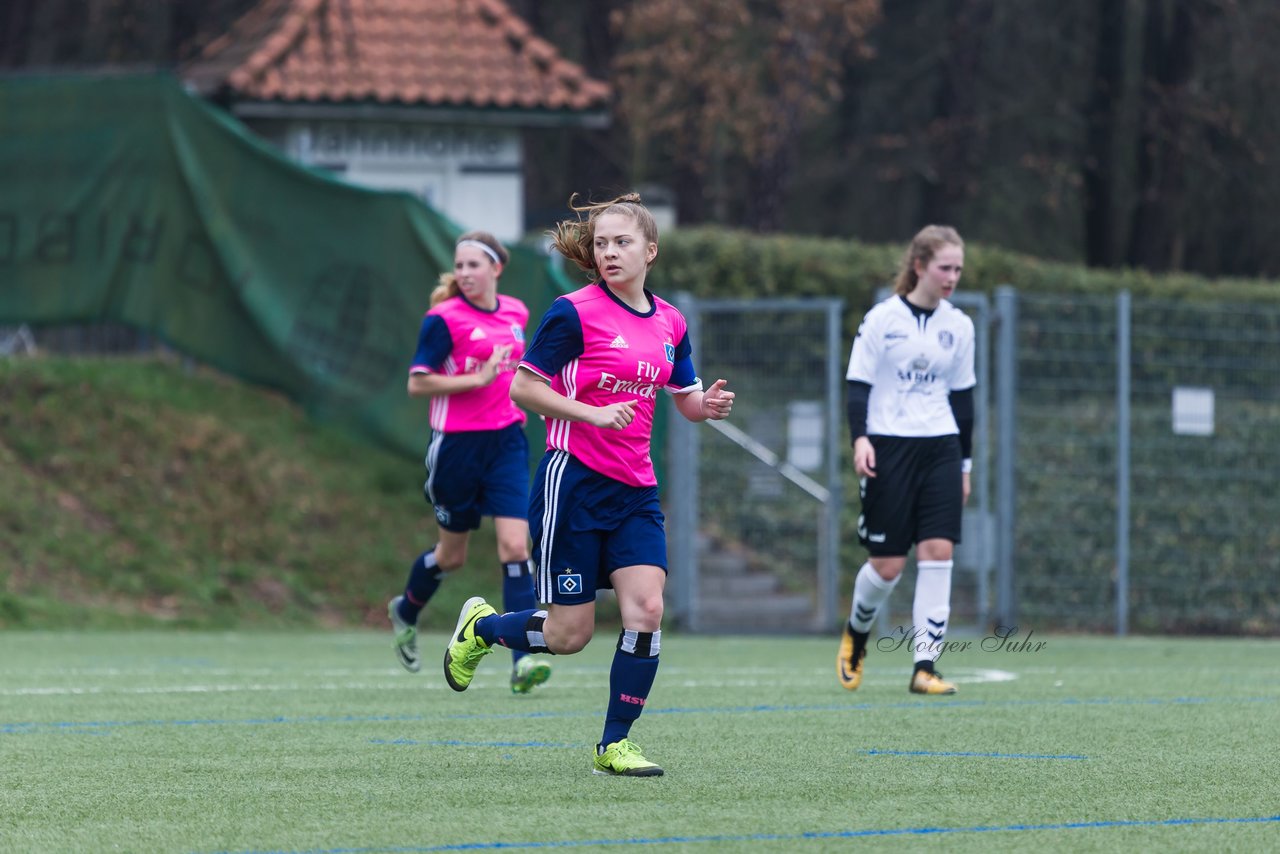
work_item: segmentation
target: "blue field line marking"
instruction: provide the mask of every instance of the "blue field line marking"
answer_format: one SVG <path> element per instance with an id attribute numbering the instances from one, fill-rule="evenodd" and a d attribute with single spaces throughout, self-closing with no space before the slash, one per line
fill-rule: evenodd
<path id="1" fill-rule="evenodd" d="M 115 728 L 223 726 L 243 726 L 322 723 L 415 722 L 425 720 L 424 714 L 408 715 L 349 715 L 292 717 L 283 715 L 242 719 L 198 719 L 110 721 L 54 722 L 47 723 L 25 722 L 0 724 L 0 734 L 28 734 L 46 731 L 93 732 Z"/>
<path id="2" fill-rule="evenodd" d="M 839 712 L 852 711 L 1025 707 L 1048 706 L 1073 706 L 1180 705 L 1250 703 L 1274 703 L 1280 699 L 1274 695 L 1239 698 L 1178 697 L 1174 698 L 1114 698 L 986 701 L 982 700 L 920 700 L 889 703 L 789 704 L 762 704 L 743 706 L 709 707 L 646 707 L 645 715 L 678 714 L 726 714 L 833 711 Z M 539 712 L 468 714 L 445 715 L 441 719 L 464 720 L 500 720 L 597 716 L 597 712 L 577 712 L 543 711 Z"/>
<path id="3" fill-rule="evenodd" d="M 467 741 L 454 739 L 420 740 L 404 738 L 395 739 L 368 739 L 371 744 L 399 746 L 442 746 L 487 747 L 558 748 L 586 749 L 589 745 L 581 744 L 571 744 L 530 741 L 517 742 L 513 741 Z"/>
<path id="4" fill-rule="evenodd" d="M 1057 755 L 1014 753 L 954 751 L 902 750 L 867 749 L 861 752 L 867 755 L 874 756 L 914 756 L 937 757 L 965 757 L 1056 760 L 1085 760 L 1089 757 L 1082 755 Z"/>
<path id="5" fill-rule="evenodd" d="M 0 735 L 33 734 L 52 732 L 96 733 L 115 728 L 282 725 L 338 723 L 453 721 L 556 719 L 599 716 L 599 711 L 540 711 L 536 712 L 438 715 L 396 715 L 276 716 L 241 719 L 204 719 L 54 722 L 22 722 L 0 723 Z M 1227 698 L 1184 697 L 1172 698 L 1117 698 L 989 701 L 965 700 L 906 701 L 891 703 L 785 705 L 763 704 L 745 706 L 646 708 L 645 715 L 724 714 L 886 711 L 909 709 L 937 710 L 963 708 L 989 708 L 1070 706 L 1162 706 L 1228 704 L 1275 703 L 1280 697 Z"/>
<path id="6" fill-rule="evenodd" d="M 1151 828 L 1210 825 L 1280 823 L 1280 815 L 1260 817 L 1224 817 L 1062 822 L 1058 823 L 897 828 L 836 831 L 816 831 L 791 834 L 752 834 L 611 838 L 541 842 L 489 842 L 461 843 L 425 846 L 355 847 L 291 850 L 287 849 L 257 849 L 233 852 L 224 850 L 215 854 L 374 854 L 378 852 L 411 852 L 415 854 L 436 854 L 442 852 L 538 849 L 562 849 L 609 845 L 614 846 L 708 843 L 744 843 L 774 841 L 798 841 L 903 836 L 941 835 L 969 833 L 1050 831 L 1125 828 Z"/>

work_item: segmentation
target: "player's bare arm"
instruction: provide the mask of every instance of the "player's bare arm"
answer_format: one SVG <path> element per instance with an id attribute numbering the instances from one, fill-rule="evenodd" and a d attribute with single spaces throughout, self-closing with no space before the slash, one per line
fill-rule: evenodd
<path id="1" fill-rule="evenodd" d="M 518 405 L 543 417 L 587 423 L 600 428 L 622 430 L 634 420 L 636 400 L 626 400 L 600 407 L 567 398 L 551 388 L 547 381 L 527 369 L 521 369 L 516 372 L 510 391 L 510 397 Z"/>
<path id="2" fill-rule="evenodd" d="M 410 397 L 421 398 L 443 396 L 485 387 L 491 385 L 500 373 L 504 364 L 512 352 L 512 345 L 501 345 L 496 347 L 488 360 L 480 365 L 475 372 L 453 375 L 420 372 L 411 374 L 408 381 L 407 392 Z"/>
<path id="3" fill-rule="evenodd" d="M 698 391 L 675 395 L 675 401 L 678 409 L 685 418 L 693 422 L 709 420 L 723 420 L 731 414 L 735 393 L 727 390 L 727 380 L 718 379 L 712 386 L 704 391 Z"/>

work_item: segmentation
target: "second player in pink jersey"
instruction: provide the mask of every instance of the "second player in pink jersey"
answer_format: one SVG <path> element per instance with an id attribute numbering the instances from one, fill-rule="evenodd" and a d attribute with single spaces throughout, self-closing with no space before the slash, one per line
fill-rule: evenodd
<path id="1" fill-rule="evenodd" d="M 500 429 L 526 420 L 525 413 L 510 400 L 509 391 L 512 373 L 523 355 L 529 311 L 523 302 L 512 296 L 494 294 L 491 306 L 477 305 L 460 293 L 433 306 L 424 318 L 414 362 L 410 368 L 410 376 L 425 379 L 434 375 L 441 378 L 487 379 L 491 361 L 494 381 L 469 387 L 464 382 L 459 390 L 429 396 L 429 419 L 432 430 L 444 433 Z"/>
<path id="2" fill-rule="evenodd" d="M 665 531 L 650 452 L 656 397 L 671 392 L 677 410 L 692 422 L 728 417 L 735 397 L 722 378 L 705 390 L 694 369 L 685 320 L 676 308 L 645 289 L 645 276 L 659 253 L 655 219 L 633 194 L 606 203 L 574 207 L 580 218 L 562 222 L 552 236 L 557 250 L 593 276 L 594 283 L 556 300 L 543 319 L 512 382 L 511 399 L 547 418 L 547 451 L 534 478 L 528 508 L 539 599 L 547 608 L 499 614 L 479 596 L 464 604 L 444 658 L 446 680 L 457 692 L 468 688 L 480 660 L 498 644 L 514 649 L 561 654 L 580 652 L 594 634 L 596 590 L 612 587 L 616 593 L 623 624 L 610 672 L 604 728 L 593 759 L 593 773 L 640 777 L 661 775 L 664 769 L 644 757 L 629 735 L 647 700 L 657 672 L 667 563 Z"/>
<path id="3" fill-rule="evenodd" d="M 438 542 L 415 559 L 403 592 L 389 603 L 388 612 L 394 634 L 394 648 L 403 667 L 418 672 L 417 621 L 444 575 L 465 565 L 469 538 L 484 516 L 493 516 L 502 571 L 504 604 L 510 609 L 532 608 L 536 603 L 530 562 L 527 518 L 528 448 L 523 429 L 526 414 L 510 400 L 509 391 L 515 367 L 523 355 L 528 309 L 518 298 L 498 293 L 497 282 L 508 259 L 507 250 L 488 232 L 464 233 L 455 246 L 454 270 L 442 276 L 420 328 L 418 346 L 409 371 L 408 394 L 428 398 L 431 437 L 426 458 L 427 477 L 423 493 L 433 506 L 438 528 Z M 513 651 L 512 691 L 524 694 L 550 677 L 550 664 L 529 657 L 526 651 Z"/>

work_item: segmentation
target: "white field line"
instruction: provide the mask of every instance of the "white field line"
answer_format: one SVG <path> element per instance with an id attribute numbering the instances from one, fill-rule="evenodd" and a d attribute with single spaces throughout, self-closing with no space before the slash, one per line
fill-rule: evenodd
<path id="1" fill-rule="evenodd" d="M 381 673 L 375 674 L 387 678 L 374 681 L 203 683 L 182 685 L 120 686 L 109 685 L 35 686 L 0 689 L 0 697 L 111 695 L 221 694 L 226 693 L 402 690 L 406 691 L 443 690 L 444 681 Z M 693 669 L 672 667 L 664 674 L 670 682 L 683 688 L 762 688 L 813 684 L 816 679 L 827 677 L 826 670 L 798 678 L 794 669 L 730 668 L 719 671 L 717 677 L 680 678 L 681 671 L 688 672 Z M 947 679 L 963 684 L 1013 681 L 1018 674 L 1005 670 L 960 668 L 947 672 Z M 554 685 L 569 688 L 597 688 L 607 685 L 607 673 L 557 673 Z M 905 679 L 907 668 L 902 668 L 902 675 L 878 674 L 867 678 L 867 685 L 889 685 Z M 478 678 L 474 687 L 483 688 L 489 683 L 505 687 L 503 679 Z M 121 673 L 135 678 L 140 673 Z"/>

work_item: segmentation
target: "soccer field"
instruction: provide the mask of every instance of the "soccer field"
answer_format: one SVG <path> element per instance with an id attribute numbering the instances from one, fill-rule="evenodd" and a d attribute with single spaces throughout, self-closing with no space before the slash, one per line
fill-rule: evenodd
<path id="1" fill-rule="evenodd" d="M 395 664 L 387 633 L 3 633 L 0 644 L 0 851 L 260 852 L 631 851 L 673 852 L 980 851 L 1272 851 L 1280 849 L 1280 785 L 1276 779 L 1280 722 L 1280 641 L 1032 636 L 1028 645 L 970 637 L 970 648 L 948 650 L 938 667 L 961 688 L 955 697 L 925 698 L 906 692 L 910 653 L 872 649 L 863 688 L 851 695 L 837 686 L 833 660 L 838 638 L 704 638 L 667 633 L 657 684 L 632 736 L 667 775 L 648 779 L 603 778 L 590 774 L 590 753 L 600 731 L 613 638 L 605 631 L 581 654 L 556 660 L 552 680 L 532 696 L 512 697 L 505 681 L 510 658 L 502 649 L 485 660 L 470 691 L 455 695 L 440 676 L 441 634 L 426 636 L 424 672 L 411 676 Z"/>

